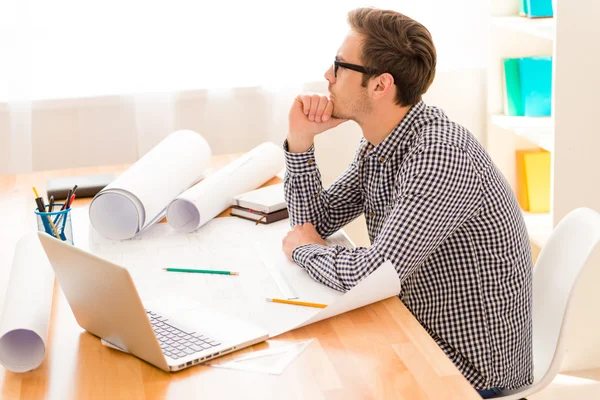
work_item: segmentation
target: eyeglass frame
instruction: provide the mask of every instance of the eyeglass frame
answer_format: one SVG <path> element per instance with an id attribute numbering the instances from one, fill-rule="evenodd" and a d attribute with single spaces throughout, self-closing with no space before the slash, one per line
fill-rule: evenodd
<path id="1" fill-rule="evenodd" d="M 338 60 L 334 60 L 333 65 L 334 77 L 337 78 L 337 72 L 339 68 L 340 67 L 351 70 L 368 75 L 373 75 L 373 74 L 369 72 L 362 66 L 355 64 L 348 63 L 339 61 Z"/>
<path id="2" fill-rule="evenodd" d="M 343 62 L 336 60 L 334 60 L 333 65 L 334 76 L 337 80 L 337 71 L 340 67 L 355 71 L 361 73 L 368 75 L 376 75 L 376 73 L 371 72 L 367 71 L 364 67 L 356 64 L 354 64 Z M 396 82 L 394 79 L 394 83 L 396 86 Z"/>

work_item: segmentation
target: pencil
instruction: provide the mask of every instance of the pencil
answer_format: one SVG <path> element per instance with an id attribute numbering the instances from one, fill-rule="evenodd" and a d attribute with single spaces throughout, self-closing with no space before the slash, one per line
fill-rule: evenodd
<path id="1" fill-rule="evenodd" d="M 266 298 L 266 301 L 271 302 L 287 304 L 304 306 L 309 307 L 321 308 L 325 308 L 328 306 L 325 304 L 315 303 L 300 301 L 282 299 L 274 298 Z"/>
<path id="2" fill-rule="evenodd" d="M 36 197 L 36 198 L 40 198 L 39 194 L 35 186 L 31 188 L 33 189 L 33 190 Z"/>
<path id="3" fill-rule="evenodd" d="M 54 231 L 55 235 L 56 238 L 60 239 L 60 235 L 55 225 L 50 216 L 48 216 L 47 219 L 49 223 L 50 224 L 53 231 Z"/>
<path id="4" fill-rule="evenodd" d="M 228 271 L 212 270 L 193 269 L 175 268 L 163 268 L 164 271 L 171 272 L 197 273 L 209 274 L 228 275 L 239 275 L 239 272 Z"/>

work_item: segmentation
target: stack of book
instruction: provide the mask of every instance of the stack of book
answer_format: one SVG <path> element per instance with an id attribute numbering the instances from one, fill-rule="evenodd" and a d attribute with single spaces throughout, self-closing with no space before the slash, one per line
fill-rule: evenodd
<path id="1" fill-rule="evenodd" d="M 551 115 L 552 81 L 552 56 L 543 57 L 539 56 L 537 57 L 509 58 L 503 60 L 504 68 L 504 84 L 505 102 L 504 106 L 506 115 L 513 116 L 542 117 Z"/>
<path id="2" fill-rule="evenodd" d="M 528 149 L 526 150 L 517 150 L 516 155 L 517 185 L 517 197 L 520 205 L 523 210 L 533 213 L 546 213 L 550 212 L 551 195 L 550 191 L 551 183 L 551 153 L 540 149 Z"/>
<path id="3" fill-rule="evenodd" d="M 235 196 L 234 195 L 231 215 L 255 221 L 257 223 L 267 224 L 287 218 L 288 214 L 287 205 L 284 197 L 283 184 L 277 184 L 258 189 Z"/>
<path id="4" fill-rule="evenodd" d="M 520 0 L 519 14 L 526 17 L 530 18 L 549 17 L 553 17 L 553 11 L 555 4 L 552 4 L 557 0 Z"/>

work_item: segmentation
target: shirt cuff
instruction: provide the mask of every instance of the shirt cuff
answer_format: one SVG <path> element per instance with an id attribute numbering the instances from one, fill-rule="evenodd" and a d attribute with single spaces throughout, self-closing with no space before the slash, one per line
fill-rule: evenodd
<path id="1" fill-rule="evenodd" d="M 306 152 L 302 153 L 292 153 L 288 152 L 288 143 L 286 138 L 283 144 L 284 156 L 285 154 L 286 169 L 287 173 L 292 174 L 307 174 L 313 173 L 317 171 L 317 166 L 315 161 L 314 150 L 314 145 L 311 146 Z"/>
<path id="2" fill-rule="evenodd" d="M 296 247 L 292 252 L 292 258 L 296 264 L 305 269 L 308 263 L 313 256 L 322 253 L 326 247 L 322 245 L 316 244 L 308 244 Z"/>

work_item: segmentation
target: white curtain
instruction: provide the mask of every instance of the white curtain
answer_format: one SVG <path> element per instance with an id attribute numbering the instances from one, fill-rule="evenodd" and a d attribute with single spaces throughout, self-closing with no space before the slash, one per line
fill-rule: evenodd
<path id="1" fill-rule="evenodd" d="M 438 72 L 485 67 L 488 4 L 479 0 L 423 0 L 418 2 L 405 0 L 341 1 L 306 0 L 302 1 L 164 1 L 0 0 L 0 174 L 46 169 L 133 162 L 174 129 L 194 129 L 206 137 L 216 153 L 245 151 L 264 140 L 281 141 L 287 128 L 287 111 L 295 94 L 303 90 L 326 88 L 323 76 L 347 31 L 346 15 L 349 10 L 364 5 L 395 9 L 420 21 L 431 31 L 438 51 Z"/>

